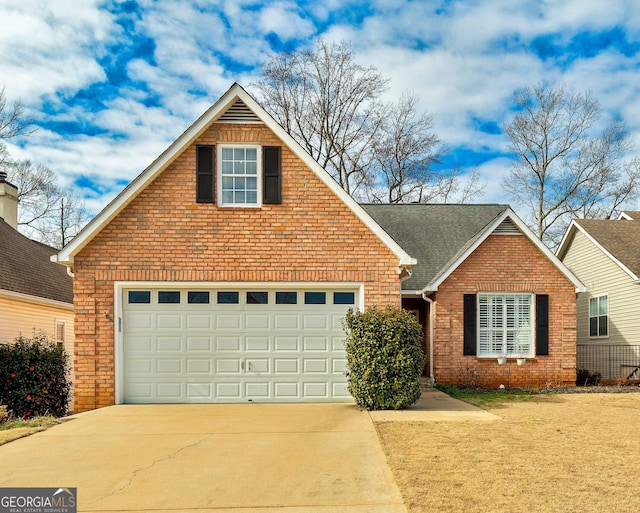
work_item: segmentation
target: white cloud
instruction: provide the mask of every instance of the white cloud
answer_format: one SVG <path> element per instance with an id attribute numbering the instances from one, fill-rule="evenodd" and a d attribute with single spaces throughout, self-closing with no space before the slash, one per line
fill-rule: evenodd
<path id="1" fill-rule="evenodd" d="M 295 3 L 289 2 L 275 2 L 269 4 L 261 10 L 259 17 L 259 24 L 261 29 L 267 34 L 272 32 L 285 41 L 292 39 L 299 39 L 311 36 L 314 32 L 314 26 L 310 21 L 301 17 L 298 13 L 298 9 Z"/>
<path id="2" fill-rule="evenodd" d="M 87 84 L 104 79 L 103 71 L 96 61 L 96 49 L 115 32 L 111 20 L 106 12 L 99 10 L 97 0 L 72 0 L 65 2 L 41 2 L 34 0 L 6 0 L 1 8 L 0 23 L 0 44 L 3 56 L 0 60 L 2 68 L 2 79 L 9 98 L 21 97 L 25 103 L 34 103 L 38 96 L 62 90 L 77 90 Z"/>

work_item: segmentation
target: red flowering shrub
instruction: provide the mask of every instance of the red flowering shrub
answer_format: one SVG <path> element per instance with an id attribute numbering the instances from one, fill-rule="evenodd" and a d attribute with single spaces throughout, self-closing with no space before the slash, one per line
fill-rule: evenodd
<path id="1" fill-rule="evenodd" d="M 19 337 L 12 343 L 0 344 L 0 404 L 5 405 L 14 417 L 27 417 L 47 414 L 59 417 L 66 414 L 71 388 L 68 367 L 68 356 L 64 349 L 49 341 L 45 335 L 38 333 L 31 338 Z"/>

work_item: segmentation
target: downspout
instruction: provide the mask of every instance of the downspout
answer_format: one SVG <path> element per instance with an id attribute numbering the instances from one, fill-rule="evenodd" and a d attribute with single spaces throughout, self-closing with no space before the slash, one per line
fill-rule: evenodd
<path id="1" fill-rule="evenodd" d="M 435 386 L 434 367 L 434 350 L 433 337 L 434 329 L 433 325 L 434 317 L 434 302 L 431 298 L 427 297 L 426 293 L 422 291 L 422 297 L 429 305 L 429 374 L 430 386 Z"/>

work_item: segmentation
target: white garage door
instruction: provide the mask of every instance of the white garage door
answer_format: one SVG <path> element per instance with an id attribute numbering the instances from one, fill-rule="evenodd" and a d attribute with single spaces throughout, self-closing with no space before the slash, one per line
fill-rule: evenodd
<path id="1" fill-rule="evenodd" d="M 268 289 L 259 287 L 250 289 L 152 289 L 123 290 L 123 399 L 125 403 L 164 403 L 337 401 L 351 399 L 346 389 L 343 318 L 348 309 L 357 305 L 358 289 Z"/>

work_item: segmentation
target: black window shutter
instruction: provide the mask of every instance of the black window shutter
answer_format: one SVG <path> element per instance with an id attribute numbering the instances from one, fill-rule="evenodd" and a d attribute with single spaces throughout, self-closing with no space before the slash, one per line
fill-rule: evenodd
<path id="1" fill-rule="evenodd" d="M 463 314 L 464 338 L 463 355 L 467 355 L 471 356 L 477 354 L 476 318 L 477 314 L 477 303 L 475 294 L 464 294 L 464 307 Z"/>
<path id="2" fill-rule="evenodd" d="M 263 204 L 281 204 L 281 147 L 263 147 Z"/>
<path id="3" fill-rule="evenodd" d="M 215 146 L 208 146 L 200 145 L 196 147 L 196 202 L 201 203 L 214 203 L 214 170 Z"/>
<path id="4" fill-rule="evenodd" d="M 545 294 L 538 294 L 536 297 L 536 355 L 548 355 L 549 353 L 549 306 L 549 296 Z"/>

